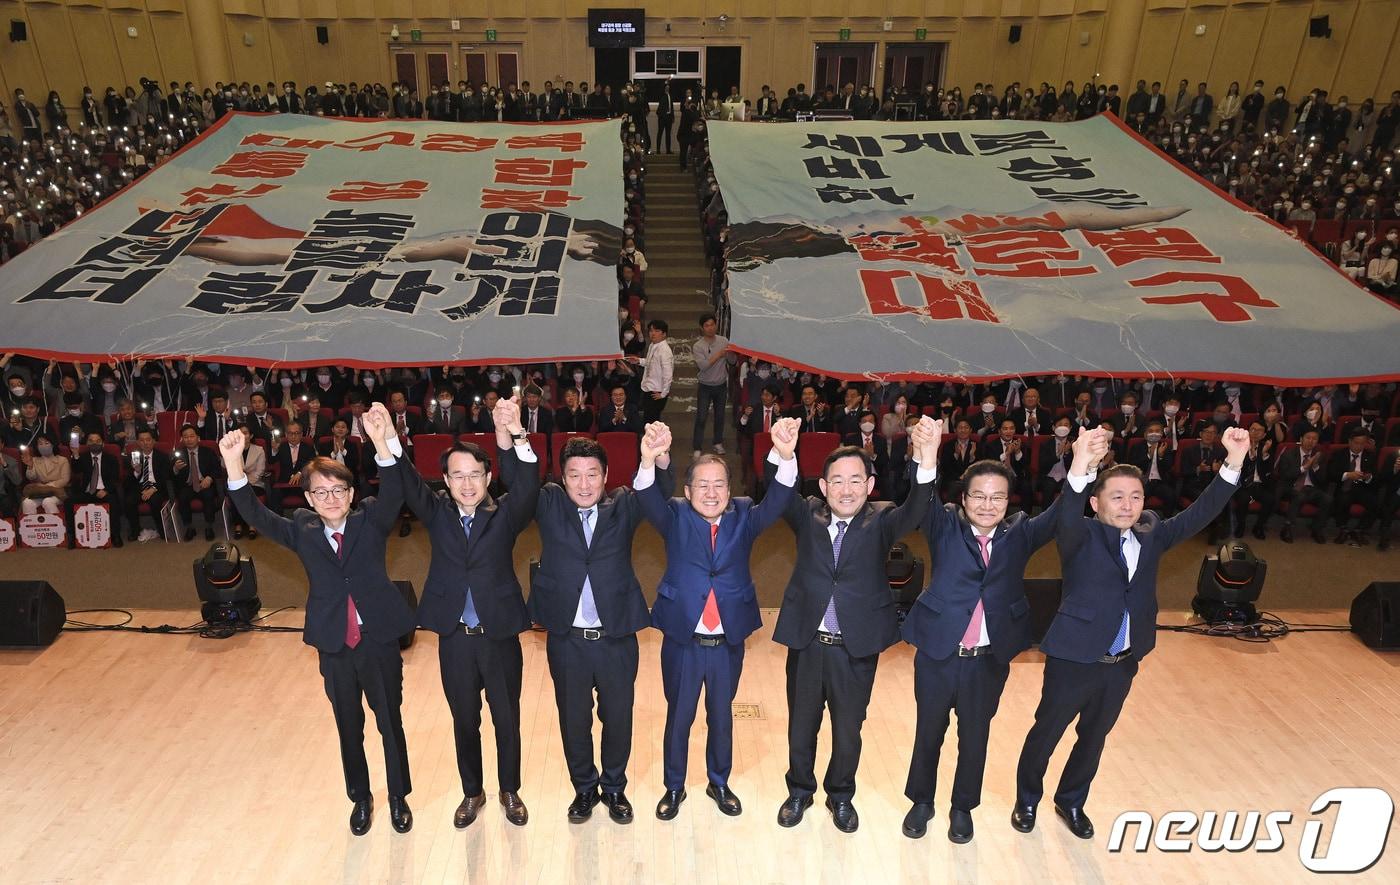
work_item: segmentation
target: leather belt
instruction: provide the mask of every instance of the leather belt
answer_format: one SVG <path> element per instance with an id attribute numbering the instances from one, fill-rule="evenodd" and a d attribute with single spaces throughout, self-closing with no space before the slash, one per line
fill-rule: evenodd
<path id="1" fill-rule="evenodd" d="M 464 623 L 460 623 L 459 625 L 461 633 L 468 635 L 485 635 L 485 627 L 480 625 L 473 627 L 469 627 Z"/>
<path id="2" fill-rule="evenodd" d="M 693 635 L 697 644 L 703 647 L 716 647 L 725 644 L 726 640 L 723 634 L 701 634 L 697 633 Z"/>
<path id="3" fill-rule="evenodd" d="M 817 641 L 823 644 L 835 646 L 844 646 L 844 640 L 840 634 L 833 634 L 819 630 L 815 637 Z"/>
<path id="4" fill-rule="evenodd" d="M 602 628 L 591 628 L 571 627 L 571 633 L 576 636 L 579 636 L 586 640 L 592 641 L 596 641 L 605 637 Z"/>
<path id="5" fill-rule="evenodd" d="M 1112 664 L 1117 663 L 1127 658 L 1131 657 L 1131 649 L 1126 649 L 1115 655 L 1103 655 L 1098 661 L 1099 663 Z"/>
<path id="6" fill-rule="evenodd" d="M 957 652 L 957 656 L 969 658 L 981 656 L 989 654 L 991 650 L 991 646 L 980 646 L 969 649 L 960 645 Z"/>

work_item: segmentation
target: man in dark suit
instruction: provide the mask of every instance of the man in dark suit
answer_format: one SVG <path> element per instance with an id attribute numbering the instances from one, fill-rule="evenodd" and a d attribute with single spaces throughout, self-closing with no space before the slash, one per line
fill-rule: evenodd
<path id="1" fill-rule="evenodd" d="M 421 431 L 426 434 L 447 434 L 455 436 L 472 431 L 466 425 L 466 411 L 454 405 L 455 395 L 452 387 L 448 385 L 437 387 L 436 395 L 432 406 L 424 417 Z"/>
<path id="2" fill-rule="evenodd" d="M 111 544 L 118 548 L 123 546 L 121 530 L 122 516 L 125 508 L 119 456 L 106 451 L 103 436 L 98 433 L 91 433 L 85 438 L 83 451 L 73 453 L 72 478 L 69 487 L 69 502 L 72 506 L 90 503 L 108 504 Z M 73 511 L 70 507 L 69 539 L 74 538 L 72 519 Z"/>
<path id="3" fill-rule="evenodd" d="M 1300 514 L 1303 504 L 1312 504 L 1317 509 L 1311 523 L 1311 534 L 1316 543 L 1325 543 L 1324 531 L 1332 510 L 1332 498 L 1328 491 L 1327 469 L 1317 430 L 1308 430 L 1299 435 L 1298 445 L 1289 447 L 1279 455 L 1275 470 L 1278 481 L 1277 498 L 1290 497 L 1284 525 L 1280 532 L 1280 539 L 1286 543 L 1293 543 L 1293 526 Z"/>
<path id="4" fill-rule="evenodd" d="M 1078 716 L 1077 737 L 1055 793 L 1055 810 L 1076 837 L 1089 840 L 1095 831 L 1083 808 L 1108 734 L 1119 715 L 1141 660 L 1155 647 L 1157 606 L 1156 587 L 1158 564 L 1167 550 L 1199 532 L 1224 509 L 1236 488 L 1250 439 L 1241 427 L 1226 431 L 1226 462 L 1207 490 L 1185 511 L 1165 521 L 1144 508 L 1145 492 L 1141 472 L 1131 465 L 1114 465 L 1095 481 L 1094 471 L 1109 449 L 1110 434 L 1102 428 L 1081 433 L 1075 441 L 1073 462 L 1060 503 L 1056 532 L 1063 576 L 1063 601 L 1039 648 L 1046 656 L 1042 695 L 1017 766 L 1017 799 L 1010 820 L 1020 833 L 1033 830 L 1048 762 L 1068 725 Z M 1083 505 L 1091 482 L 1095 482 L 1091 505 L 1097 518 L 1083 517 Z"/>
<path id="5" fill-rule="evenodd" d="M 586 438 L 573 438 L 562 447 L 559 468 L 563 486 L 549 482 L 541 490 L 535 513 L 543 549 L 528 602 L 532 619 L 548 631 L 546 650 L 559 714 L 564 753 L 576 795 L 567 812 L 571 824 L 586 821 L 599 801 L 605 803 L 614 822 L 631 823 L 634 811 L 624 792 L 632 734 L 632 712 L 638 661 L 637 632 L 650 624 L 646 601 L 632 567 L 631 544 L 641 513 L 633 492 L 624 486 L 606 494 L 607 456 L 601 444 Z M 594 760 L 592 734 L 595 689 L 602 728 L 601 773 Z M 663 471 L 659 479 L 664 487 L 669 455 L 656 458 Z M 662 487 L 663 496 L 669 497 L 671 488 Z"/>
<path id="6" fill-rule="evenodd" d="M 1175 472 L 1175 458 L 1170 441 L 1165 438 L 1165 427 L 1161 421 L 1153 419 L 1146 426 L 1144 439 L 1140 441 L 1130 441 L 1126 454 L 1126 462 L 1135 465 L 1143 474 L 1146 495 L 1149 499 L 1155 497 L 1162 504 L 1159 508 L 1161 515 L 1169 516 L 1175 513 L 1179 504 L 1179 494 Z"/>
<path id="7" fill-rule="evenodd" d="M 176 499 L 181 519 L 185 526 L 184 541 L 192 541 L 196 535 L 193 521 L 192 502 L 197 499 L 201 502 L 206 542 L 214 539 L 214 516 L 218 499 L 218 460 L 212 451 L 201 446 L 195 426 L 186 424 L 180 431 L 180 438 L 174 449 L 172 468 Z"/>
<path id="8" fill-rule="evenodd" d="M 934 567 L 931 579 L 904 621 L 902 636 L 917 649 L 915 664 L 916 735 L 905 795 L 913 804 L 901 827 L 907 837 L 922 838 L 933 815 L 938 763 L 950 712 L 957 710 L 958 759 L 952 792 L 948 835 L 954 843 L 965 843 L 973 837 L 972 810 L 979 805 L 991 721 L 996 713 L 1012 659 L 1031 645 L 1029 606 L 1022 581 L 1029 557 L 1051 539 L 1056 525 L 1058 500 L 1033 519 L 1023 512 L 1006 515 L 1016 476 L 1004 463 L 980 460 L 962 476 L 962 500 L 931 511 L 923 523 Z"/>
<path id="9" fill-rule="evenodd" d="M 627 401 L 627 387 L 618 384 L 611 391 L 609 403 L 604 406 L 597 416 L 597 432 L 629 431 L 640 434 L 642 430 L 642 421 L 636 406 Z"/>
<path id="10" fill-rule="evenodd" d="M 1012 421 L 1016 428 L 1015 432 L 1020 435 L 1033 436 L 1049 433 L 1053 420 L 1053 412 L 1041 405 L 1039 390 L 1033 387 L 1025 390 L 1021 400 L 1021 406 L 1007 413 L 1007 418 Z"/>
<path id="11" fill-rule="evenodd" d="M 521 780 L 520 703 L 523 663 L 519 634 L 531 626 L 513 563 L 513 548 L 518 535 L 534 517 L 539 489 L 538 461 L 520 424 L 518 404 L 512 400 L 499 400 L 495 420 L 498 455 L 508 492 L 495 499 L 487 492 L 492 479 L 490 456 L 476 444 L 458 442 L 440 456 L 447 492 L 432 491 L 407 459 L 398 461 L 407 504 L 426 526 L 432 542 L 432 557 L 418 613 L 419 623 L 439 635 L 439 659 L 443 686 L 453 717 L 457 760 L 464 798 L 454 813 L 454 826 L 460 829 L 471 825 L 485 804 L 481 735 L 481 697 L 484 690 L 495 730 L 499 799 L 509 822 L 520 827 L 528 821 L 528 810 L 518 794 Z"/>
<path id="12" fill-rule="evenodd" d="M 882 435 L 876 432 L 876 417 L 873 411 L 866 410 L 861 413 L 857 431 L 844 437 L 843 444 L 863 449 L 873 461 L 876 478 L 876 492 L 883 497 L 889 497 L 888 482 L 888 473 L 890 460 L 889 441 Z"/>
<path id="13" fill-rule="evenodd" d="M 828 405 L 819 398 L 817 386 L 810 384 L 804 384 L 801 389 L 799 403 L 788 410 L 787 415 L 801 420 L 801 433 L 824 432 L 832 432 L 832 422 Z"/>
<path id="14" fill-rule="evenodd" d="M 280 482 L 300 486 L 303 471 L 318 456 L 314 443 L 304 439 L 301 423 L 292 420 L 286 427 L 285 438 L 281 438 L 272 457 L 272 461 L 279 469 L 278 477 Z"/>
<path id="15" fill-rule="evenodd" d="M 580 402 L 579 394 L 577 388 L 569 387 L 564 390 L 564 401 L 565 405 L 554 413 L 555 425 L 555 431 L 562 433 L 587 433 L 593 431 L 594 416 L 592 410 Z"/>
<path id="16" fill-rule="evenodd" d="M 1349 432 L 1347 446 L 1337 447 L 1331 452 L 1328 462 L 1328 477 L 1336 486 L 1333 504 L 1333 515 L 1340 530 L 1334 542 L 1340 544 L 1350 539 L 1353 546 L 1362 546 L 1368 543 L 1366 534 L 1375 518 L 1376 495 L 1373 480 L 1376 473 L 1376 457 L 1370 434 L 1364 428 L 1354 428 Z M 1362 515 L 1356 519 L 1356 528 L 1351 528 L 1353 504 L 1362 507 Z"/>
<path id="17" fill-rule="evenodd" d="M 154 432 L 149 428 L 143 428 L 137 433 L 135 457 L 131 470 L 127 473 L 123 490 L 123 497 L 128 540 L 137 541 L 139 531 L 139 507 L 141 503 L 147 503 L 157 531 L 163 538 L 164 531 L 159 512 L 168 499 L 168 490 L 171 477 L 171 465 L 169 455 L 156 449 Z"/>
<path id="18" fill-rule="evenodd" d="M 403 386 L 395 386 L 388 395 L 388 403 L 390 419 L 396 431 L 399 444 L 404 450 L 408 459 L 412 459 L 414 437 L 423 433 L 423 419 L 421 415 L 407 410 L 408 396 Z M 399 536 L 404 537 L 411 533 L 411 525 L 406 510 L 400 525 Z"/>
<path id="19" fill-rule="evenodd" d="M 525 397 L 524 406 L 521 410 L 521 423 L 527 433 L 540 433 L 548 435 L 554 431 L 554 417 L 553 412 L 542 404 L 542 394 L 539 388 L 532 385 L 525 389 Z"/>
<path id="20" fill-rule="evenodd" d="M 783 515 L 797 480 L 795 450 L 799 421 L 788 417 L 772 427 L 773 450 L 768 459 L 769 491 L 758 505 L 748 498 L 731 499 L 728 464 L 718 455 L 704 454 L 690 465 L 685 484 L 686 498 L 663 498 L 655 482 L 655 456 L 670 449 L 670 428 L 654 424 L 643 438 L 641 464 L 635 485 L 642 511 L 666 542 L 667 564 L 652 612 L 652 624 L 663 633 L 660 660 L 667 709 L 663 750 L 665 791 L 655 810 L 660 820 L 673 820 L 684 800 L 690 730 L 695 718 L 701 689 L 705 691 L 707 719 L 706 765 L 708 781 L 706 793 L 726 816 L 740 815 L 743 806 L 728 784 L 732 763 L 732 703 L 743 667 L 745 639 L 762 624 L 749 567 L 750 552 L 757 536 Z"/>
<path id="21" fill-rule="evenodd" d="M 235 415 L 229 407 L 227 398 L 223 391 L 215 391 L 210 396 L 210 406 L 196 405 L 194 410 L 196 414 L 196 426 L 201 440 L 216 442 L 239 423 L 239 417 Z M 261 436 L 256 427 L 249 425 L 255 436 Z"/>
<path id="22" fill-rule="evenodd" d="M 942 449 L 940 462 L 938 466 L 940 493 L 946 497 L 949 493 L 949 489 L 959 484 L 961 477 L 968 467 L 980 459 L 979 450 L 979 443 L 974 434 L 969 419 L 959 418 L 955 423 L 953 438 Z"/>
<path id="23" fill-rule="evenodd" d="M 873 686 L 879 653 L 899 639 L 896 608 L 885 577 L 884 565 L 891 545 L 920 524 L 932 500 L 941 426 L 925 416 L 910 431 L 918 465 L 916 482 L 903 505 L 867 501 L 874 486 L 873 465 L 863 449 L 840 447 L 827 456 L 819 486 L 825 498 L 792 498 L 785 515 L 797 537 L 796 565 L 786 589 L 772 639 L 788 647 L 787 674 L 789 765 L 786 778 L 789 794 L 778 812 L 779 826 L 792 827 L 800 822 L 818 786 L 814 772 L 817 740 L 824 708 L 831 709 L 832 753 L 824 780 L 826 806 L 840 832 L 855 832 L 859 820 L 852 801 L 861 746 L 860 731 Z"/>
<path id="24" fill-rule="evenodd" d="M 344 466 L 330 459 L 316 459 L 302 477 L 309 510 L 300 508 L 289 518 L 277 515 L 256 499 L 243 472 L 244 433 L 235 430 L 219 441 L 231 500 L 249 524 L 267 537 L 297 553 L 310 582 L 303 642 L 318 649 L 321 672 L 335 718 L 348 796 L 354 805 L 350 819 L 351 832 L 361 836 L 371 827 L 373 802 L 363 744 L 364 700 L 374 712 L 384 746 L 391 824 L 401 834 L 412 828 L 412 815 L 405 798 L 412 789 L 400 709 L 402 698 L 402 660 L 398 640 L 415 629 L 413 611 L 385 572 L 386 539 L 402 504 L 402 485 L 393 450 L 398 447 L 388 415 L 379 404 L 363 417 L 382 468 L 379 498 L 368 498 L 352 512 L 353 478 Z"/>

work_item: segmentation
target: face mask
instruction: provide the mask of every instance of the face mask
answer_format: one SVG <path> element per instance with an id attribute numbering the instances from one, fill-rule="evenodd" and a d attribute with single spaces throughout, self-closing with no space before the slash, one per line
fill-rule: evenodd
<path id="1" fill-rule="evenodd" d="M 86 449 L 89 454 L 98 454 L 102 452 L 104 447 L 101 443 L 96 444 L 91 444 L 87 445 Z"/>
<path id="2" fill-rule="evenodd" d="M 625 252 L 630 255 L 635 253 L 635 247 L 626 247 Z"/>
<path id="3" fill-rule="evenodd" d="M 1319 420 L 1321 415 L 1320 410 L 1314 409 L 1309 411 L 1305 414 L 1309 421 L 1315 422 Z"/>
<path id="4" fill-rule="evenodd" d="M 634 333 L 630 332 L 624 332 L 622 338 L 624 344 L 629 343 L 633 341 L 635 337 Z"/>
<path id="5" fill-rule="evenodd" d="M 1173 417 L 1177 415 L 1180 407 L 1174 404 L 1166 405 L 1163 410 L 1165 415 L 1169 417 Z"/>
<path id="6" fill-rule="evenodd" d="M 1014 389 L 1020 388 L 1023 384 L 1022 380 L 1016 379 L 1011 379 L 1009 382 L 1009 388 Z"/>
<path id="7" fill-rule="evenodd" d="M 1224 415 L 1215 415 L 1213 418 L 1213 422 L 1217 425 L 1224 425 L 1229 423 L 1231 419 L 1230 415 L 1226 414 Z"/>
<path id="8" fill-rule="evenodd" d="M 451 408 L 453 401 L 451 398 L 443 398 L 438 400 L 438 405 L 441 410 L 446 411 Z"/>
<path id="9" fill-rule="evenodd" d="M 1107 390 L 1107 385 L 1095 385 L 1093 388 L 1094 392 L 1101 394 Z"/>
<path id="10" fill-rule="evenodd" d="M 907 405 L 904 403 L 896 403 L 893 410 L 897 413 L 904 413 L 907 409 Z"/>
<path id="11" fill-rule="evenodd" d="M 1238 397 L 1242 389 L 1236 386 L 1226 387 L 1224 392 L 1230 397 Z"/>
<path id="12" fill-rule="evenodd" d="M 488 374 L 489 381 L 493 384 L 499 383 L 501 381 L 502 375 L 500 372 L 492 372 Z"/>
<path id="13" fill-rule="evenodd" d="M 51 444 L 42 443 L 37 446 L 40 457 L 50 457 L 53 453 L 53 448 Z"/>
<path id="14" fill-rule="evenodd" d="M 757 369 L 756 374 L 759 378 L 766 378 L 770 377 L 771 373 L 770 369 L 766 367 Z"/>
<path id="15" fill-rule="evenodd" d="M 110 393 L 115 391 L 117 386 L 114 382 L 105 382 L 100 386 L 104 392 Z"/>
<path id="16" fill-rule="evenodd" d="M 376 379 L 372 376 L 365 376 L 363 380 L 363 385 L 368 389 L 372 389 L 375 384 Z"/>
<path id="17" fill-rule="evenodd" d="M 280 379 L 280 385 L 284 388 L 291 388 L 293 381 L 293 379 L 289 377 L 284 377 Z"/>
<path id="18" fill-rule="evenodd" d="M 1155 445 L 1161 441 L 1164 436 L 1160 433 L 1154 433 L 1156 432 L 1146 434 L 1145 439 L 1147 443 Z"/>
<path id="19" fill-rule="evenodd" d="M 20 385 L 10 387 L 12 394 L 16 397 L 21 397 L 27 392 L 27 388 L 21 385 Z"/>
<path id="20" fill-rule="evenodd" d="M 1124 404 L 1120 406 L 1122 413 L 1126 416 L 1130 416 L 1134 414 L 1136 406 L 1132 404 Z"/>
<path id="21" fill-rule="evenodd" d="M 872 422 L 865 422 L 860 425 L 860 428 L 863 433 L 873 433 L 875 426 Z"/>
<path id="22" fill-rule="evenodd" d="M 573 380 L 577 383 L 581 383 L 585 377 L 585 373 L 581 371 L 577 371 L 573 373 Z"/>
<path id="23" fill-rule="evenodd" d="M 81 408 L 72 408 L 67 410 L 68 415 L 76 417 L 81 416 L 82 412 Z"/>
<path id="24" fill-rule="evenodd" d="M 993 403 L 983 403 L 981 406 L 981 411 L 985 414 L 991 414 L 995 412 L 997 406 Z"/>
<path id="25" fill-rule="evenodd" d="M 1054 428 L 1054 435 L 1057 437 L 1062 439 L 1067 437 L 1070 431 L 1070 427 L 1065 425 L 1059 425 Z"/>

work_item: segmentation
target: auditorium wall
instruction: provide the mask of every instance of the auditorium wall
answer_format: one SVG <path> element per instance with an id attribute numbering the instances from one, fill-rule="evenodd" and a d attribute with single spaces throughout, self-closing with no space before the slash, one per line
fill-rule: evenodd
<path id="1" fill-rule="evenodd" d="M 916 28 L 926 29 L 925 41 L 947 43 L 943 82 L 964 87 L 989 78 L 996 84 L 1081 81 L 1098 73 L 1129 91 L 1135 78 L 1160 79 L 1171 92 L 1177 79 L 1206 80 L 1218 98 L 1230 80 L 1287 84 L 1292 97 L 1316 85 L 1337 96 L 1386 98 L 1400 83 L 1400 0 L 668 0 L 647 5 L 649 46 L 742 46 L 742 89 L 753 97 L 764 82 L 781 88 L 812 79 L 814 44 L 838 42 L 846 28 L 851 42 L 875 43 L 877 65 L 887 44 L 916 42 Z M 76 106 L 82 87 L 133 84 L 142 76 L 207 84 L 217 79 L 312 82 L 393 79 L 390 50 L 411 46 L 411 30 L 421 29 L 423 44 L 450 48 L 453 82 L 464 75 L 463 48 L 486 46 L 486 29 L 494 29 L 499 44 L 521 44 L 521 77 L 538 85 L 548 78 L 593 79 L 592 51 L 587 48 L 586 13 L 590 5 L 640 5 L 643 0 L 483 0 L 165 0 L 0 0 L 0 28 L 7 36 L 12 19 L 25 22 L 29 39 L 15 43 L 0 35 L 0 81 L 8 101 L 18 85 L 40 106 L 49 87 L 60 91 L 69 107 Z M 1328 15 L 1331 38 L 1308 37 L 1309 18 Z M 1011 25 L 1022 26 L 1020 41 L 1007 41 Z M 317 25 L 327 27 L 328 43 L 317 42 Z M 389 38 L 395 24 L 401 34 L 397 43 Z"/>

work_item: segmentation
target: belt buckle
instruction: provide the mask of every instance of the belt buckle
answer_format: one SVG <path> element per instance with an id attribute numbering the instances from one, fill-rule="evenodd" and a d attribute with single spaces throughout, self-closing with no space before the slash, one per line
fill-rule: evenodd
<path id="1" fill-rule="evenodd" d="M 978 656 L 978 652 L 975 648 L 970 649 L 960 645 L 958 648 L 958 657 L 974 657 Z"/>
<path id="2" fill-rule="evenodd" d="M 821 643 L 833 646 L 837 644 L 838 637 L 832 634 L 822 632 L 818 631 L 816 638 Z"/>
<path id="3" fill-rule="evenodd" d="M 599 628 L 583 628 L 583 638 L 590 641 L 596 641 L 602 639 L 602 630 Z"/>

